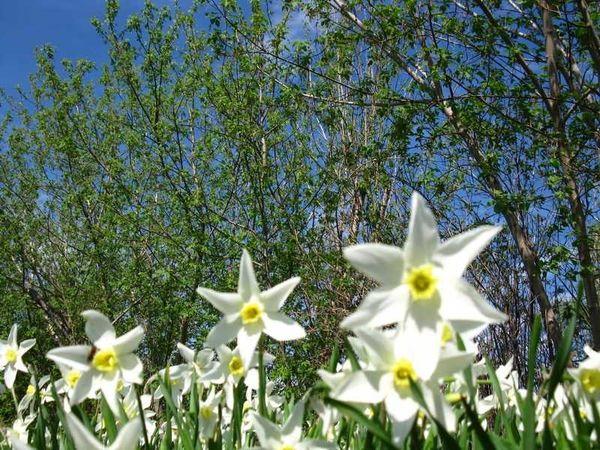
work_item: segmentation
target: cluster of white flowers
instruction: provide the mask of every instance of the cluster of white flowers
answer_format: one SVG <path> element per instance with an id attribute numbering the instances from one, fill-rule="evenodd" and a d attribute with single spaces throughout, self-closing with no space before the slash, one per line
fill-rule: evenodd
<path id="1" fill-rule="evenodd" d="M 471 401 L 485 429 L 486 415 L 502 406 L 520 414 L 520 400 L 526 396 L 511 361 L 495 371 L 500 390 L 489 394 L 478 393 L 478 380 L 487 373 L 482 361 L 474 363 L 479 350 L 475 339 L 488 325 L 505 321 L 505 315 L 489 305 L 463 277 L 468 265 L 499 231 L 498 227 L 482 226 L 441 242 L 433 215 L 420 194 L 413 194 L 407 239 L 402 248 L 379 244 L 360 244 L 344 249 L 344 255 L 350 264 L 379 284 L 367 294 L 358 308 L 340 324 L 354 335 L 348 337 L 352 352 L 331 372 L 320 369 L 319 374 L 327 388 L 327 397 L 309 392 L 294 405 L 287 405 L 283 397 L 274 393 L 276 383 L 266 380 L 264 366 L 273 363 L 273 356 L 263 351 L 262 333 L 277 341 L 297 340 L 306 336 L 302 326 L 279 311 L 300 280 L 297 276 L 261 292 L 249 254 L 244 250 L 241 258 L 237 293 L 225 293 L 202 287 L 196 291 L 224 315 L 210 332 L 203 346 L 195 350 L 181 343 L 176 346 L 184 363 L 162 369 L 144 383 L 142 363 L 135 353 L 145 334 L 140 326 L 118 337 L 110 320 L 98 311 L 83 311 L 89 344 L 54 348 L 46 356 L 56 364 L 61 377 L 55 382 L 47 375 L 38 379 L 31 375 L 30 384 L 18 402 L 13 385 L 18 371 L 29 372 L 22 357 L 35 343 L 34 339 L 17 343 L 17 325 L 12 327 L 7 341 L 0 341 L 0 363 L 6 387 L 12 391 L 17 417 L 13 425 L 2 433 L 6 442 L 16 449 L 29 449 L 30 427 L 39 413 L 38 405 L 53 401 L 64 418 L 63 425 L 78 449 L 135 449 L 139 444 L 162 442 L 167 438 L 178 443 L 183 421 L 165 414 L 161 401 L 178 410 L 191 408 L 191 397 L 197 399 L 194 429 L 202 442 L 210 442 L 218 435 L 221 440 L 265 449 L 288 450 L 337 448 L 335 441 L 343 414 L 335 406 L 335 402 L 344 402 L 368 417 L 384 414 L 383 421 L 391 424 L 391 440 L 400 446 L 416 422 L 427 434 L 432 427 L 442 427 L 450 432 L 456 430 L 458 409 L 452 405 L 461 401 Z M 569 440 L 577 431 L 572 405 L 575 400 L 581 416 L 591 418 L 600 406 L 600 354 L 586 347 L 587 359 L 569 373 L 577 382 L 557 386 L 550 411 L 544 397 L 535 396 L 539 431 L 545 423 L 562 424 Z M 317 433 L 305 434 L 305 411 L 308 406 L 317 413 L 320 423 Z M 79 405 L 88 399 L 106 407 L 97 408 L 91 428 Z M 107 424 L 112 420 L 118 429 L 117 435 Z M 240 425 L 237 431 L 232 428 L 236 419 Z M 236 347 L 226 346 L 235 339 Z"/>

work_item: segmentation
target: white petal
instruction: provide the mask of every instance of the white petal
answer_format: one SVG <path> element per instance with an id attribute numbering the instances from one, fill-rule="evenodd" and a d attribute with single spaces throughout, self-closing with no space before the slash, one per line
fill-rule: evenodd
<path id="1" fill-rule="evenodd" d="M 95 388 L 94 371 L 90 370 L 82 373 L 75 386 L 71 395 L 70 400 L 70 405 L 75 405 L 80 403 L 87 398 L 91 396 L 96 390 Z"/>
<path id="2" fill-rule="evenodd" d="M 302 429 L 304 414 L 305 404 L 304 399 L 296 403 L 292 412 L 286 421 L 281 431 L 282 435 L 286 437 L 290 437 L 296 442 L 300 441 L 302 433 Z"/>
<path id="3" fill-rule="evenodd" d="M 253 425 L 253 429 L 262 447 L 271 448 L 276 448 L 277 444 L 281 442 L 281 434 L 278 428 L 270 421 L 253 411 L 250 414 L 250 420 Z"/>
<path id="4" fill-rule="evenodd" d="M 237 349 L 244 365 L 244 370 L 247 372 L 253 362 L 254 353 L 256 349 L 261 333 L 260 329 L 246 327 L 242 327 L 239 331 L 237 337 Z"/>
<path id="5" fill-rule="evenodd" d="M 481 296 L 473 287 L 463 280 L 458 280 L 453 283 L 444 283 L 444 287 L 439 289 L 441 300 L 440 313 L 444 320 L 451 321 L 482 323 L 503 323 L 508 317 L 496 309 L 485 301 Z"/>
<path id="6" fill-rule="evenodd" d="M 373 404 L 378 403 L 383 399 L 383 395 L 379 390 L 379 385 L 383 372 L 379 371 L 358 371 L 349 373 L 342 379 L 334 390 L 330 392 L 330 396 L 335 399 L 346 402 L 351 402 Z"/>
<path id="7" fill-rule="evenodd" d="M 386 336 L 379 330 L 357 329 L 355 333 L 364 346 L 368 356 L 368 361 L 373 364 L 376 368 L 384 370 L 388 368 L 395 361 L 394 342 Z"/>
<path id="8" fill-rule="evenodd" d="M 395 421 L 403 422 L 413 420 L 419 408 L 418 404 L 412 397 L 408 396 L 402 397 L 396 390 L 392 390 L 385 400 L 385 406 L 389 416 Z"/>
<path id="9" fill-rule="evenodd" d="M 177 343 L 177 347 L 181 355 L 185 361 L 189 363 L 193 363 L 194 361 L 194 357 L 195 353 L 192 349 L 181 343 Z"/>
<path id="10" fill-rule="evenodd" d="M 306 336 L 304 329 L 296 322 L 283 314 L 276 312 L 263 313 L 264 332 L 277 341 L 284 341 L 300 339 Z"/>
<path id="11" fill-rule="evenodd" d="M 391 417 L 392 427 L 392 436 L 393 442 L 396 446 L 401 447 L 403 443 L 411 429 L 414 423 L 416 416 L 417 411 L 414 411 L 414 413 L 406 416 L 403 420 L 397 420 Z"/>
<path id="12" fill-rule="evenodd" d="M 238 287 L 238 292 L 244 302 L 248 301 L 253 294 L 257 296 L 261 293 L 256 279 L 252 263 L 250 256 L 244 248 L 240 263 L 240 267 Z"/>
<path id="13" fill-rule="evenodd" d="M 77 345 L 73 346 L 61 347 L 53 349 L 46 354 L 47 358 L 59 364 L 63 364 L 71 368 L 83 371 L 88 370 L 90 366 L 88 360 L 92 347 L 84 345 Z"/>
<path id="14" fill-rule="evenodd" d="M 28 339 L 20 343 L 18 352 L 21 356 L 22 355 L 34 346 L 36 342 L 36 339 Z"/>
<path id="15" fill-rule="evenodd" d="M 211 329 L 207 336 L 205 343 L 207 346 L 214 347 L 227 343 L 234 339 L 242 327 L 241 318 L 238 316 L 225 316 Z"/>
<path id="16" fill-rule="evenodd" d="M 13 324 L 10 330 L 8 338 L 6 342 L 9 345 L 13 347 L 18 347 L 17 338 L 17 334 L 18 326 L 17 324 Z"/>
<path id="17" fill-rule="evenodd" d="M 12 389 L 16 377 L 17 371 L 15 367 L 11 364 L 8 364 L 5 369 L 4 374 L 4 380 L 7 388 Z"/>
<path id="18" fill-rule="evenodd" d="M 121 417 L 121 411 L 119 405 L 119 397 L 117 388 L 119 380 L 119 378 L 116 371 L 111 375 L 104 375 L 98 383 L 104 397 L 115 417 Z"/>
<path id="19" fill-rule="evenodd" d="M 455 236 L 443 242 L 438 249 L 433 260 L 442 265 L 445 276 L 456 278 L 461 277 L 464 271 L 473 260 L 489 243 L 501 229 L 501 227 L 493 226 L 481 226 Z"/>
<path id="20" fill-rule="evenodd" d="M 198 287 L 197 289 L 197 293 L 208 301 L 217 309 L 226 315 L 236 313 L 241 309 L 243 302 L 241 296 L 237 293 L 229 293 L 219 292 L 208 288 Z"/>
<path id="21" fill-rule="evenodd" d="M 421 265 L 430 262 L 434 253 L 439 245 L 439 238 L 435 219 L 422 196 L 416 192 L 414 192 L 411 199 L 411 215 L 409 225 L 408 233 L 404 248 L 404 255 L 406 263 L 413 267 Z"/>
<path id="22" fill-rule="evenodd" d="M 392 290 L 376 290 L 369 293 L 356 311 L 351 314 L 341 322 L 340 327 L 353 330 L 362 327 L 366 327 L 373 328 L 387 325 L 404 320 L 409 303 L 409 298 L 408 289 L 404 285 Z"/>
<path id="23" fill-rule="evenodd" d="M 86 319 L 85 330 L 88 337 L 97 347 L 102 347 L 112 342 L 115 338 L 116 334 L 113 326 L 109 319 L 106 316 L 99 312 L 94 310 L 86 310 L 81 315 Z"/>
<path id="24" fill-rule="evenodd" d="M 260 293 L 260 298 L 264 306 L 266 311 L 278 311 L 283 305 L 288 297 L 296 286 L 300 281 L 300 277 L 293 277 L 265 291 Z"/>
<path id="25" fill-rule="evenodd" d="M 70 433 L 77 449 L 82 449 L 101 450 L 104 448 L 96 438 L 92 434 L 72 413 L 67 413 L 66 417 Z"/>
<path id="26" fill-rule="evenodd" d="M 475 354 L 467 352 L 460 351 L 454 346 L 447 345 L 444 350 L 442 350 L 438 364 L 433 376 L 430 378 L 433 380 L 438 380 L 455 374 L 461 371 L 473 362 Z"/>
<path id="27" fill-rule="evenodd" d="M 377 281 L 384 287 L 391 288 L 401 284 L 404 270 L 404 263 L 403 252 L 400 248 L 388 245 L 372 243 L 361 244 L 348 247 L 343 250 L 344 256 L 356 269 Z"/>
<path id="28" fill-rule="evenodd" d="M 118 355 L 131 353 L 137 349 L 140 343 L 144 336 L 144 329 L 140 326 L 138 326 L 116 339 L 113 344 L 113 348 Z"/>
<path id="29" fill-rule="evenodd" d="M 442 396 L 439 388 L 437 384 L 429 387 L 422 386 L 423 395 L 429 411 L 434 418 L 449 432 L 454 432 L 456 428 L 456 418 L 452 409 Z"/>
<path id="30" fill-rule="evenodd" d="M 396 342 L 397 346 L 396 351 L 398 356 L 405 354 L 412 363 L 417 374 L 421 380 L 429 380 L 438 365 L 439 358 L 441 350 L 441 335 L 438 331 L 438 327 L 432 328 L 425 327 L 420 328 L 411 320 L 406 320 L 404 330 L 398 332 L 403 334 Z M 399 347 L 403 347 L 402 351 Z"/>
<path id="31" fill-rule="evenodd" d="M 142 373 L 143 375 L 143 367 L 141 362 L 139 358 L 132 354 L 128 354 L 124 355 L 119 355 L 119 364 L 122 374 L 124 381 L 130 383 L 141 384 L 143 381 Z"/>
<path id="32" fill-rule="evenodd" d="M 126 423 L 120 431 L 114 443 L 108 448 L 112 450 L 132 450 L 136 449 L 141 436 L 142 428 L 141 419 L 138 417 Z"/>

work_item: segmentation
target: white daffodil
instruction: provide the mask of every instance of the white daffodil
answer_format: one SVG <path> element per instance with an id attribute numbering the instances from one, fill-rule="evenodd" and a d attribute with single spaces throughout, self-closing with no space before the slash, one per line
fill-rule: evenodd
<path id="1" fill-rule="evenodd" d="M 35 345 L 36 341 L 35 339 L 29 339 L 24 341 L 19 345 L 17 341 L 17 330 L 18 326 L 15 323 L 11 328 L 7 341 L 0 341 L 0 369 L 4 369 L 4 380 L 8 388 L 12 389 L 18 371 L 29 372 L 22 359 L 24 354 Z"/>
<path id="2" fill-rule="evenodd" d="M 246 399 L 256 411 L 258 409 L 258 395 L 253 395 L 254 393 L 258 394 L 259 388 L 259 375 L 258 371 L 250 371 L 244 381 L 247 387 L 246 394 Z M 280 408 L 284 401 L 284 397 L 273 394 L 273 392 L 275 385 L 273 381 L 267 381 L 265 384 L 265 402 L 268 412 L 279 412 Z"/>
<path id="3" fill-rule="evenodd" d="M 62 364 L 58 364 L 59 371 L 63 377 L 55 383 L 55 387 L 58 394 L 66 394 L 70 399 L 74 392 L 76 386 L 78 382 L 81 377 L 82 371 L 74 368 L 70 368 Z"/>
<path id="4" fill-rule="evenodd" d="M 211 389 L 206 398 L 199 403 L 199 413 L 198 417 L 199 423 L 200 435 L 206 439 L 211 438 L 214 434 L 219 417 L 219 407 L 222 397 L 222 392 L 215 393 L 214 389 Z"/>
<path id="5" fill-rule="evenodd" d="M 482 226 L 455 236 L 443 242 L 439 238 L 434 216 L 419 193 L 413 193 L 407 239 L 403 248 L 373 243 L 356 245 L 344 249 L 344 256 L 354 267 L 379 283 L 381 287 L 369 293 L 357 310 L 342 322 L 343 327 L 353 329 L 360 327 L 379 327 L 411 319 L 422 329 L 433 330 L 439 322 L 448 322 L 460 332 L 482 324 L 503 322 L 507 317 L 487 303 L 475 289 L 461 277 L 467 266 L 498 232 L 501 228 L 492 226 Z"/>
<path id="6" fill-rule="evenodd" d="M 302 430 L 305 402 L 300 400 L 296 405 L 284 425 L 280 427 L 267 419 L 254 412 L 250 412 L 250 419 L 260 444 L 260 448 L 266 450 L 283 450 L 336 449 L 335 445 L 327 442 L 310 439 L 302 439 Z"/>
<path id="7" fill-rule="evenodd" d="M 192 372 L 187 364 L 182 364 L 160 370 L 157 376 L 160 380 L 164 381 L 167 370 L 171 397 L 176 406 L 180 405 L 184 395 L 190 392 L 192 381 Z M 163 387 L 163 383 L 160 383 L 153 395 L 154 399 L 158 400 L 164 397 L 166 393 Z"/>
<path id="8" fill-rule="evenodd" d="M 231 341 L 237 336 L 237 344 L 243 361 L 248 364 L 260 338 L 262 331 L 277 341 L 285 341 L 299 339 L 305 337 L 305 331 L 300 325 L 279 311 L 287 298 L 301 279 L 294 277 L 266 291 L 260 291 L 249 254 L 245 249 L 241 257 L 238 288 L 238 293 L 224 293 L 201 287 L 197 288 L 198 293 L 225 315 L 209 333 L 206 340 L 206 345 L 213 348 Z"/>
<path id="9" fill-rule="evenodd" d="M 245 361 L 241 353 L 241 349 L 237 346 L 233 351 L 224 345 L 219 345 L 216 350 L 218 357 L 218 362 L 212 370 L 204 375 L 201 379 L 203 381 L 209 381 L 215 384 L 220 384 L 224 383 L 236 386 L 241 378 L 247 377 L 251 369 L 257 366 L 258 362 L 258 356 L 257 352 L 252 353 L 249 360 Z M 265 352 L 264 357 L 264 364 L 270 364 L 275 358 L 271 355 Z"/>
<path id="10" fill-rule="evenodd" d="M 23 419 L 19 417 L 13 423 L 12 427 L 7 430 L 7 435 L 9 439 L 13 444 L 27 445 L 29 432 L 28 429 L 33 422 L 36 418 L 36 414 L 32 414 Z M 15 448 L 19 448 L 16 445 Z"/>
<path id="11" fill-rule="evenodd" d="M 392 421 L 394 433 L 394 443 L 401 444 L 412 426 L 420 407 L 411 387 L 411 383 L 417 384 L 421 389 L 429 410 L 433 417 L 450 431 L 454 428 L 454 417 L 451 409 L 442 398 L 437 380 L 462 370 L 472 361 L 473 355 L 467 352 L 455 353 L 443 359 L 440 358 L 440 343 L 438 339 L 427 341 L 428 334 L 423 337 L 415 327 L 401 327 L 391 337 L 388 333 L 372 329 L 354 330 L 368 356 L 368 368 L 350 373 L 339 380 L 335 380 L 335 385 L 330 393 L 330 397 L 347 402 L 374 404 L 383 401 L 388 415 Z"/>
<path id="12" fill-rule="evenodd" d="M 177 347 L 181 355 L 186 363 L 191 375 L 194 371 L 198 380 L 200 380 L 203 376 L 214 368 L 216 363 L 213 359 L 214 354 L 213 350 L 209 348 L 205 348 L 195 353 L 194 350 L 181 343 L 177 343 Z"/>
<path id="13" fill-rule="evenodd" d="M 18 405 L 17 411 L 21 413 L 28 408 L 39 391 L 39 395 L 42 403 L 45 403 L 53 401 L 53 397 L 51 392 L 51 388 L 45 388 L 46 384 L 50 381 L 50 377 L 47 375 L 41 378 L 37 384 L 34 375 L 30 379 L 30 383 L 27 388 L 25 394 L 21 399 Z"/>
<path id="14" fill-rule="evenodd" d="M 587 354 L 588 358 L 581 362 L 578 368 L 569 370 L 570 373 L 580 385 L 584 392 L 592 401 L 596 401 L 600 400 L 600 352 L 597 352 L 587 345 L 584 348 L 585 353 Z"/>
<path id="15" fill-rule="evenodd" d="M 124 388 L 124 394 L 122 402 L 122 405 L 127 421 L 130 421 L 140 417 L 140 412 L 136 393 L 134 385 Z M 156 429 L 156 423 L 153 418 L 156 414 L 154 411 L 150 410 L 152 400 L 152 396 L 147 394 L 143 394 L 139 396 L 144 418 L 144 422 L 147 432 L 149 438 L 151 438 Z M 141 439 L 144 436 L 140 436 Z"/>
<path id="16" fill-rule="evenodd" d="M 85 330 L 88 337 L 92 342 L 94 346 L 80 345 L 56 348 L 47 353 L 47 357 L 58 364 L 64 365 L 81 373 L 76 382 L 70 401 L 72 405 L 78 404 L 86 398 L 92 396 L 100 389 L 114 414 L 120 416 L 119 398 L 118 394 L 119 388 L 124 383 L 140 384 L 142 380 L 142 364 L 138 357 L 132 353 L 137 349 L 145 333 L 140 326 L 117 338 L 113 326 L 107 317 L 97 311 L 89 310 L 81 314 L 86 320 Z"/>
<path id="17" fill-rule="evenodd" d="M 69 431 L 77 449 L 96 450 L 132 450 L 136 449 L 141 435 L 141 421 L 138 419 L 133 420 L 124 425 L 118 434 L 114 442 L 108 446 L 103 445 L 71 412 L 66 415 Z"/>

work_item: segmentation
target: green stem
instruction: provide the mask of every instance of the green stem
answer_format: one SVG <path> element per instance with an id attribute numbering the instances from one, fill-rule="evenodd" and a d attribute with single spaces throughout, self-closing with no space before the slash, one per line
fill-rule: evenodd
<path id="1" fill-rule="evenodd" d="M 264 338 L 262 335 L 259 342 L 258 362 L 259 378 L 259 387 L 258 391 L 259 401 L 259 414 L 264 417 L 267 417 L 266 398 L 266 377 L 264 363 Z"/>

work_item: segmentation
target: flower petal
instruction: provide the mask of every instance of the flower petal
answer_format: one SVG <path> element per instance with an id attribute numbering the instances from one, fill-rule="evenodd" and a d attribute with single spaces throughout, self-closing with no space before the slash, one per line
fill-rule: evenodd
<path id="1" fill-rule="evenodd" d="M 113 347 L 116 353 L 119 355 L 131 353 L 137 349 L 140 343 L 144 336 L 144 329 L 140 326 L 138 326 L 116 339 L 113 344 Z"/>
<path id="2" fill-rule="evenodd" d="M 266 311 L 278 311 L 283 305 L 290 294 L 300 281 L 300 277 L 293 277 L 265 291 L 260 293 L 260 298 L 264 306 Z"/>
<path id="3" fill-rule="evenodd" d="M 341 401 L 372 404 L 378 403 L 383 399 L 383 395 L 378 389 L 383 372 L 379 371 L 355 371 L 347 374 L 330 393 L 331 397 Z"/>
<path id="4" fill-rule="evenodd" d="M 205 345 L 209 346 L 213 348 L 231 341 L 235 338 L 242 326 L 241 320 L 239 317 L 231 316 L 225 316 L 211 329 L 206 338 Z"/>
<path id="5" fill-rule="evenodd" d="M 90 371 L 82 372 L 80 377 L 77 381 L 74 388 L 70 398 L 70 404 L 75 405 L 80 403 L 87 398 L 94 394 L 96 390 L 95 388 L 94 371 Z"/>
<path id="6" fill-rule="evenodd" d="M 300 339 L 306 336 L 305 330 L 296 322 L 284 314 L 276 312 L 263 313 L 264 332 L 277 341 L 284 341 Z"/>
<path id="7" fill-rule="evenodd" d="M 254 355 L 261 333 L 260 328 L 242 327 L 239 331 L 237 337 L 237 347 L 244 366 L 244 370 L 246 373 L 254 361 Z"/>
<path id="8" fill-rule="evenodd" d="M 142 423 L 140 418 L 138 417 L 127 422 L 120 431 L 114 443 L 108 448 L 111 450 L 132 450 L 136 449 L 141 436 L 142 428 Z"/>
<path id="9" fill-rule="evenodd" d="M 348 247 L 343 250 L 344 256 L 356 269 L 377 281 L 384 287 L 392 288 L 401 284 L 404 270 L 404 257 L 402 249 L 393 246 L 375 243 L 369 243 L 367 244 L 361 244 Z"/>
<path id="10" fill-rule="evenodd" d="M 485 323 L 501 323 L 507 320 L 507 316 L 496 309 L 485 301 L 477 291 L 469 284 L 462 280 L 457 280 L 453 283 L 445 283 L 444 288 L 439 290 L 441 299 L 440 313 L 444 320 L 450 321 L 467 322 L 473 322 L 475 325 Z"/>
<path id="11" fill-rule="evenodd" d="M 489 243 L 501 229 L 501 227 L 495 226 L 481 226 L 452 237 L 441 244 L 435 254 L 434 260 L 442 265 L 444 275 L 449 277 L 456 278 L 461 277 L 466 268 L 473 260 Z"/>
<path id="12" fill-rule="evenodd" d="M 376 290 L 369 292 L 357 310 L 348 316 L 341 322 L 340 327 L 352 330 L 363 327 L 375 328 L 387 325 L 404 320 L 409 303 L 409 295 L 407 287 L 404 285 L 392 290 Z"/>
<path id="13" fill-rule="evenodd" d="M 195 354 L 194 350 L 181 343 L 177 343 L 177 347 L 181 355 L 185 361 L 189 363 L 193 363 Z"/>
<path id="14" fill-rule="evenodd" d="M 20 343 L 18 352 L 21 356 L 22 355 L 32 348 L 36 343 L 36 339 L 28 339 Z"/>
<path id="15" fill-rule="evenodd" d="M 13 387 L 17 372 L 17 369 L 12 364 L 8 364 L 5 369 L 4 374 L 4 379 L 6 387 L 10 389 Z"/>
<path id="16" fill-rule="evenodd" d="M 92 349 L 92 346 L 82 345 L 71 346 L 61 347 L 50 350 L 47 354 L 47 358 L 59 364 L 63 364 L 70 368 L 71 368 L 83 371 L 90 369 L 88 358 Z"/>
<path id="17" fill-rule="evenodd" d="M 66 418 L 70 433 L 77 449 L 82 449 L 101 450 L 105 448 L 100 443 L 84 425 L 77 419 L 73 413 L 67 413 Z"/>
<path id="18" fill-rule="evenodd" d="M 430 262 L 439 244 L 439 236 L 437 232 L 437 227 L 435 219 L 422 196 L 414 191 L 411 198 L 411 214 L 408 232 L 404 247 L 404 255 L 406 263 L 413 267 L 421 265 Z"/>
<path id="19" fill-rule="evenodd" d="M 86 310 L 81 315 L 86 319 L 85 330 L 86 334 L 91 341 L 98 347 L 102 347 L 107 345 L 115 339 L 116 334 L 113 326 L 109 319 L 103 314 L 94 310 Z"/>
<path id="20" fill-rule="evenodd" d="M 293 441 L 300 441 L 302 433 L 302 426 L 303 422 L 305 405 L 305 401 L 302 400 L 297 402 L 292 411 L 281 430 L 282 435 L 287 437 L 291 437 Z"/>
<path id="21" fill-rule="evenodd" d="M 17 338 L 17 334 L 18 326 L 17 324 L 13 324 L 10 330 L 8 338 L 6 342 L 9 345 L 13 347 L 18 347 Z"/>
<path id="22" fill-rule="evenodd" d="M 379 369 L 385 370 L 395 361 L 394 344 L 392 340 L 378 330 L 363 329 L 359 329 L 354 332 L 363 344 L 368 356 L 368 362 L 372 364 Z"/>
<path id="23" fill-rule="evenodd" d="M 119 364 L 122 374 L 124 381 L 130 383 L 141 384 L 143 381 L 143 367 L 141 362 L 139 358 L 135 355 L 130 353 L 130 354 L 119 355 Z"/>
<path id="24" fill-rule="evenodd" d="M 253 426 L 253 429 L 262 447 L 267 448 L 277 448 L 281 443 L 281 434 L 278 428 L 269 420 L 252 411 L 250 414 L 250 420 Z"/>
<path id="25" fill-rule="evenodd" d="M 241 308 L 243 303 L 242 299 L 238 293 L 229 293 L 219 292 L 208 288 L 198 287 L 196 291 L 201 296 L 211 303 L 214 307 L 226 315 L 237 313 Z"/>
<path id="26" fill-rule="evenodd" d="M 238 287 L 238 292 L 244 302 L 248 301 L 253 294 L 257 296 L 261 293 L 256 279 L 251 259 L 249 254 L 246 249 L 244 249 L 241 257 Z"/>

